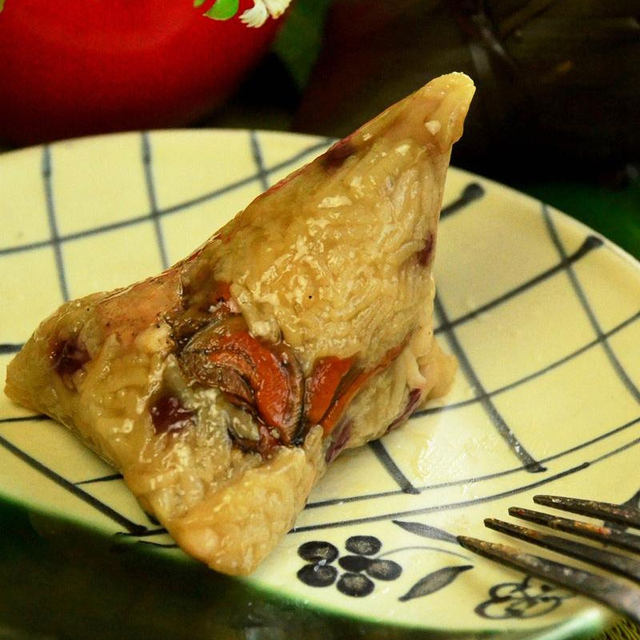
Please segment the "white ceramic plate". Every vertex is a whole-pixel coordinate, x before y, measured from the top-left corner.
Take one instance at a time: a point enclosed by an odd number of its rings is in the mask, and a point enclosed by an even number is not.
[[[607,618],[603,610],[588,601],[473,556],[456,544],[457,533],[499,540],[481,525],[485,516],[505,517],[508,505],[530,506],[534,493],[551,493],[621,502],[638,502],[640,480],[636,471],[640,440],[640,268],[634,260],[582,225],[528,197],[473,175],[451,168],[448,178],[436,263],[438,330],[443,346],[459,358],[460,369],[450,395],[378,443],[341,455],[314,493],[291,533],[251,578],[231,581],[194,568],[203,591],[189,596],[190,611],[231,637],[281,637],[278,624],[296,625],[312,619],[328,638],[353,629],[373,629],[381,637],[436,635],[563,636],[597,631]],[[37,324],[65,299],[123,285],[150,275],[187,254],[265,188],[320,152],[328,141],[291,134],[237,131],[181,131],[118,135],[72,141],[0,156],[0,187],[3,231],[0,240],[0,354],[3,367]],[[194,566],[140,509],[115,473],[57,424],[34,416],[0,398],[0,490],[6,510],[0,510],[0,535],[6,547],[22,512],[47,545],[79,531],[95,531],[118,548],[127,540],[127,558],[152,550],[150,565],[169,567],[163,581]],[[121,619],[121,637],[138,633],[140,623],[113,604],[104,611]],[[222,579],[233,603],[201,594]],[[17,548],[0,559],[0,567],[27,561],[28,554]],[[163,628],[169,638],[187,625],[176,611]],[[134,575],[122,567],[108,588],[117,592]],[[66,628],[60,612],[54,625],[44,614],[39,629]],[[0,605],[0,625],[20,626]],[[157,593],[150,615],[167,617]],[[250,605],[261,602],[263,623],[256,623]],[[74,542],[90,556],[92,542]],[[86,624],[97,625],[97,613]]]

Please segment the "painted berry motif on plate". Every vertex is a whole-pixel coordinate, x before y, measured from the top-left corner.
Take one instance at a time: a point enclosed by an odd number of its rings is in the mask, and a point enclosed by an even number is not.
[[[309,586],[318,587],[327,587],[335,584],[337,589],[345,595],[353,597],[365,597],[375,590],[375,581],[394,581],[402,574],[402,567],[394,561],[382,558],[378,555],[382,547],[380,540],[373,536],[350,536],[345,543],[346,554],[341,555],[334,545],[325,541],[312,541],[302,544],[298,549],[298,555],[308,562],[297,573],[298,579]]]

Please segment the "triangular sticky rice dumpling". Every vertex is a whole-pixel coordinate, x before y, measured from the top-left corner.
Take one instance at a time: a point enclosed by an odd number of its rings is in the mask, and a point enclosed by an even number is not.
[[[431,274],[444,181],[452,145],[460,136],[474,86],[464,74],[451,74],[436,79],[385,112],[256,199],[188,258],[156,277],[110,293],[98,293],[66,304],[43,322],[9,366],[6,391],[14,401],[59,420],[119,471],[143,507],[164,525],[182,549],[219,571],[237,575],[251,572],[291,526],[325,467],[343,448],[362,445],[404,422],[415,409],[448,389],[456,364],[439,350],[432,333],[433,284]]]

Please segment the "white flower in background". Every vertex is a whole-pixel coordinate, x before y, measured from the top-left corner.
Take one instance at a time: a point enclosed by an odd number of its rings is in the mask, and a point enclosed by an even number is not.
[[[265,23],[269,16],[276,18],[283,14],[291,2],[291,0],[254,0],[254,6],[242,13],[240,17],[243,23],[250,27],[256,28],[260,27]]]

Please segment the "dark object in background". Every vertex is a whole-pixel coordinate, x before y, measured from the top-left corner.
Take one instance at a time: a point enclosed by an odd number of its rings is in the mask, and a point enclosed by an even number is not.
[[[456,150],[455,163],[482,174],[503,179],[529,172],[539,176],[552,175],[560,168],[565,176],[618,167],[640,160],[640,0],[398,0],[394,2],[373,2],[369,0],[334,0],[326,23],[325,44],[293,126],[300,131],[342,136],[375,113],[422,85],[429,78],[454,70],[466,71],[476,82],[478,90],[465,127],[465,136]]]

